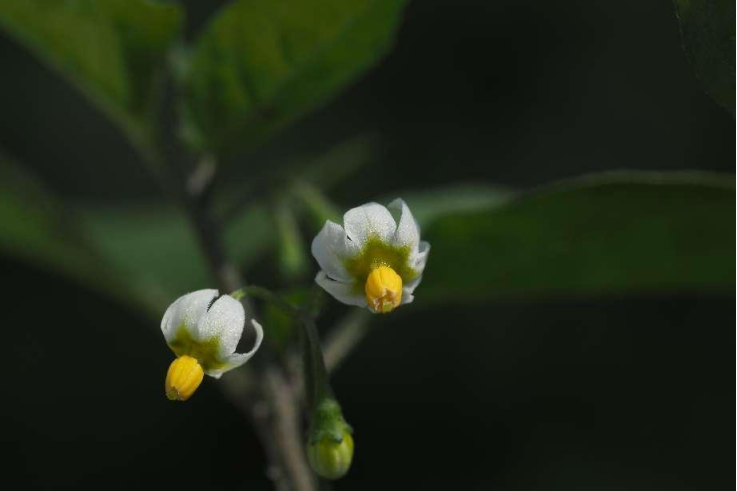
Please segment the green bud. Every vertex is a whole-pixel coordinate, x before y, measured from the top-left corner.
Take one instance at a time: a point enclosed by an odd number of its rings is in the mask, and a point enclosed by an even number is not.
[[[350,468],[352,462],[354,447],[354,442],[352,436],[347,432],[341,442],[335,442],[331,437],[327,436],[321,440],[315,443],[310,443],[307,450],[308,457],[310,464],[315,472],[323,478],[334,480],[340,478],[346,474]]]
[[[347,473],[351,466],[354,450],[354,443],[351,427],[344,421],[339,404],[333,398],[326,398],[319,403],[313,412],[310,433],[310,439],[307,450],[308,459],[314,471],[323,478],[330,479],[339,479]]]

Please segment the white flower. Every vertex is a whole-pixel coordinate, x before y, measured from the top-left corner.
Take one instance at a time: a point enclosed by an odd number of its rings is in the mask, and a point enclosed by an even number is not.
[[[414,289],[420,284],[430,247],[427,242],[420,241],[419,227],[410,210],[403,200],[395,199],[388,208],[373,202],[349,210],[343,217],[343,227],[328,220],[312,242],[312,253],[322,269],[317,275],[316,282],[335,298],[346,304],[366,307],[375,312],[389,312],[398,306],[412,302]]]
[[[245,312],[241,303],[228,295],[219,295],[217,290],[209,289],[196,291],[182,296],[169,306],[162,319],[161,328],[168,345],[178,357],[170,367],[166,383],[167,396],[172,399],[186,400],[197,389],[204,373],[218,379],[223,373],[245,364],[257,351],[263,339],[263,329],[257,321],[251,319],[251,323],[256,333],[256,339],[253,348],[245,354],[234,353],[246,323]]]

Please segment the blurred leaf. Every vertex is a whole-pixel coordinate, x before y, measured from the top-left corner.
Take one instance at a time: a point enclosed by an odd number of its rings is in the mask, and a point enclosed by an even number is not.
[[[378,202],[386,205],[396,198],[402,198],[410,207],[415,218],[422,227],[427,226],[435,220],[443,216],[454,213],[484,210],[499,206],[507,202],[513,195],[512,191],[500,187],[476,184],[453,184],[443,187],[420,191],[409,191],[385,197]]]
[[[403,198],[408,204],[415,218],[422,227],[443,216],[459,212],[466,212],[489,209],[502,204],[509,200],[514,193],[510,191],[499,187],[467,184],[456,184],[428,190],[400,192],[377,199],[377,202],[386,205],[398,197]],[[309,229],[312,234],[317,234],[327,220],[342,224],[345,210],[341,209],[316,187],[304,181],[297,181],[291,190],[300,209],[305,209],[309,219]]]
[[[187,292],[212,286],[213,282],[207,264],[187,218],[180,209],[159,205],[139,206],[110,208],[88,207],[80,208],[84,226],[90,239],[106,259],[120,271],[120,281],[136,284],[152,303],[163,309],[175,298]],[[262,206],[254,206],[232,223],[225,233],[226,248],[230,256],[241,265],[248,265],[258,257],[274,239],[274,232],[266,209]]]
[[[390,47],[405,0],[337,0],[315,1],[285,0],[278,2],[267,0],[239,0],[224,7],[205,29],[198,40],[192,56],[188,82],[188,133],[196,145],[220,152],[234,150],[236,145],[250,145],[262,140],[300,116],[329,100],[377,61]]]
[[[138,0],[82,0],[76,1],[54,0],[3,0],[0,4],[0,28],[31,50],[42,60],[62,74],[121,127],[132,141],[143,151],[147,151],[147,120],[155,98],[157,74],[164,63],[166,52],[178,34],[182,19],[181,11],[177,6]]]
[[[284,354],[285,350],[300,326],[298,322],[291,313],[287,313],[281,308],[271,303],[265,303],[263,314],[264,320],[263,324],[269,328],[265,330],[265,339],[277,352]],[[313,286],[290,289],[282,293],[283,298],[292,304],[301,307],[313,317],[317,317],[324,305],[325,299],[323,291]]]
[[[310,223],[310,231],[316,233],[322,228],[326,221],[330,220],[336,223],[342,223],[342,214],[336,205],[318,188],[304,181],[300,181],[295,183],[291,190],[300,208],[305,210],[308,216]]]
[[[88,286],[95,291],[110,295],[128,305],[144,306],[146,310],[151,311],[152,304],[147,302],[134,285],[119,281],[118,274],[91,244],[77,224],[75,217],[65,212],[63,205],[52,197],[39,182],[19,167],[9,163],[7,159],[0,158],[0,222],[2,226],[0,233],[0,251],[41,268],[47,268]],[[44,285],[38,285],[36,294],[54,294],[44,291]]]
[[[79,208],[86,232],[96,247],[120,272],[119,281],[134,284],[147,296],[154,305],[164,308],[178,296],[192,290],[208,287],[211,283],[206,261],[202,255],[186,217],[176,209],[159,206],[138,206],[129,207],[91,207]]]
[[[422,302],[453,301],[480,301],[503,296],[559,296],[573,294],[624,292],[636,293],[690,290],[709,291],[731,291],[734,287],[735,257],[734,177],[683,173],[661,174],[639,173],[613,173],[563,182],[522,195],[500,207],[475,213],[459,213],[439,219],[428,228],[424,236],[432,246],[424,281],[417,291]]]
[[[333,146],[327,151],[317,156],[306,159],[299,159],[289,170],[290,175],[319,189],[326,190],[332,188],[358,172],[362,168],[376,162],[380,157],[380,142],[379,137],[369,134],[362,134],[341,141]]]
[[[277,260],[282,277],[288,282],[292,282],[304,277],[308,267],[308,262],[306,246],[299,229],[297,221],[287,199],[278,199],[274,206],[272,214],[277,234]]]
[[[265,172],[266,176],[250,174],[245,181],[230,179],[222,191],[218,193],[218,200],[214,205],[215,213],[226,221],[238,215],[259,201],[269,197],[269,193],[287,186],[291,187],[286,194],[293,193],[300,199],[315,199],[308,204],[319,208],[307,210],[315,220],[331,211],[329,202],[324,197],[315,195],[338,184],[372,161],[376,158],[376,138],[366,135],[361,135],[340,142],[326,152],[316,156],[292,158],[290,163],[271,173]],[[317,226],[321,227],[325,220],[321,220]],[[301,211],[298,207],[294,212]]]
[[[735,0],[675,0],[676,11],[680,24],[684,48],[691,63],[706,91],[719,103],[735,115]]]

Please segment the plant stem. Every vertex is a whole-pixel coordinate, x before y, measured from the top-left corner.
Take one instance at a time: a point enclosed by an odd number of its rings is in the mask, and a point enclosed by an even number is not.
[[[255,358],[253,364],[259,389],[255,400],[245,394],[230,394],[236,398],[236,404],[248,413],[266,451],[269,462],[268,476],[274,480],[277,489],[285,491],[309,491],[314,489],[314,482],[311,471],[305,459],[299,415],[297,398],[285,375],[268,346],[263,346],[259,357]],[[211,268],[222,292],[233,292],[242,284],[237,270],[230,262],[224,252],[221,230],[204,208],[188,199],[187,209]],[[253,309],[249,308],[249,315],[253,315]]]
[[[306,460],[301,427],[298,400],[283,368],[267,345],[263,345],[248,367],[233,372],[223,380],[222,388],[231,401],[249,417],[267,455],[269,466],[267,474],[279,491],[314,491],[316,487],[314,476]],[[184,149],[176,134],[165,129],[177,127],[176,105],[173,100],[174,84],[168,83],[163,105],[161,153],[155,159],[167,164],[170,180],[163,183],[164,187],[181,202],[189,218],[213,276],[221,292],[233,292],[243,285],[243,281],[238,271],[229,258],[224,245],[222,228],[212,215],[206,193],[200,192],[203,186],[193,186],[185,170],[187,162],[192,160],[192,155]],[[242,370],[252,370],[256,391],[245,390]],[[243,302],[247,317],[254,318],[254,310],[247,300]]]
[[[250,295],[272,303],[291,315],[303,325],[302,336],[304,368],[308,406],[312,412],[315,403],[327,397],[334,397],[331,389],[316,324],[314,320],[309,314],[267,289],[253,285],[242,288],[232,294],[238,298]]]
[[[255,400],[247,394],[230,393],[236,400],[236,404],[248,413],[266,451],[269,462],[268,476],[274,480],[277,489],[287,491],[309,491],[314,489],[314,482],[311,471],[306,461],[299,421],[298,403],[293,390],[282,370],[267,346],[263,346],[259,357],[255,358],[253,364],[259,388]],[[226,292],[237,290],[241,283],[238,273],[225,255],[219,228],[205,210],[194,203],[189,203],[187,209],[221,291]]]
[[[332,328],[323,344],[323,353],[327,369],[329,373],[337,369],[344,360],[367,335],[370,327],[370,321],[372,314],[365,310],[355,309],[344,318],[340,320],[336,326]]]

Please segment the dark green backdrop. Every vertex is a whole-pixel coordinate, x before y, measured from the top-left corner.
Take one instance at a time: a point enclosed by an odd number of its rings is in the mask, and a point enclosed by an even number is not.
[[[337,374],[333,385],[356,432],[356,457],[350,477],[334,485],[338,489],[403,489],[411,483],[454,483],[454,489],[672,490],[732,488],[734,299],[692,292],[674,296],[578,298],[544,302],[534,299],[411,313],[415,305],[377,323],[371,336]],[[343,96],[237,166],[245,178],[296,155],[318,153],[355,134],[373,133],[380,143],[381,159],[330,195],[347,208],[377,196],[454,181],[485,182],[523,188],[556,179],[606,169],[701,169],[734,173],[735,120],[704,95],[681,51],[678,27],[670,1],[454,2],[419,0],[410,5],[394,52]],[[95,485],[101,487],[156,482],[168,488],[185,481],[195,489],[242,487],[262,489],[265,463],[253,432],[209,380],[188,404],[171,404],[161,389],[170,354],[158,330],[105,298],[25,265],[3,260],[3,360],[6,367],[0,410],[4,447],[3,482],[17,481],[19,487]],[[22,162],[27,162],[57,193],[72,200],[103,204],[126,199],[155,200],[160,193],[121,138],[80,96],[8,39],[0,38],[0,146]],[[250,280],[271,284],[273,270],[246,271]],[[200,22],[210,12],[193,5],[191,11]],[[332,302],[328,319],[345,310]]]

